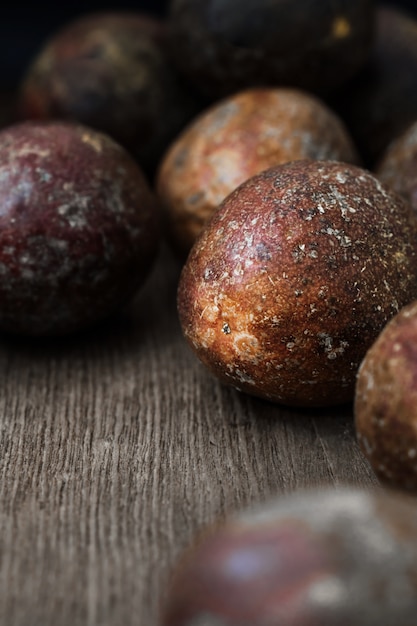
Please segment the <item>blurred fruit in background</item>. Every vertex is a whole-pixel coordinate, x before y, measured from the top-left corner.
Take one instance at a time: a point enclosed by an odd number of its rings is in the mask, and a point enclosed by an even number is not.
[[[31,64],[21,89],[19,113],[23,119],[47,120],[52,119],[73,120],[106,133],[128,150],[147,171],[152,171],[169,143],[198,110],[198,105],[192,91],[183,84],[170,63],[165,51],[167,34],[164,21],[138,12],[119,11],[115,12],[101,12],[82,17],[70,23],[49,38]]]

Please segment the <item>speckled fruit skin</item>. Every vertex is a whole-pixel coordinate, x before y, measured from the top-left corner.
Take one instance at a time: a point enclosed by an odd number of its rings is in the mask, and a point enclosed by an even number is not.
[[[379,7],[377,11],[376,30],[376,38],[370,61],[366,68],[352,83],[347,85],[340,97],[339,103],[332,102],[336,109],[345,120],[367,165],[373,168],[388,145],[407,129],[417,118],[417,21],[397,9],[388,7]]]
[[[210,530],[185,554],[174,573],[162,622],[163,626],[361,626],[413,626],[417,609],[417,511],[415,502],[408,498],[388,493],[343,489],[330,489],[296,493],[267,503],[255,510],[240,513],[219,527]]]
[[[377,476],[384,482],[398,488],[417,492],[417,305],[416,301],[401,310],[383,330],[368,352],[359,370],[355,398],[355,423],[358,440],[364,453],[369,460]]]
[[[157,181],[158,194],[165,208],[171,240],[182,256],[186,256],[207,220],[213,214],[225,197],[246,180],[271,166],[299,159],[336,160],[357,163],[359,158],[343,123],[319,100],[300,90],[280,89],[252,89],[235,95],[215,105],[191,123],[170,148],[161,165]]]
[[[178,293],[178,307],[184,335],[202,362],[224,382],[246,392],[288,405],[318,406],[352,401],[356,373],[362,358],[386,322],[417,295],[416,261],[417,255],[416,218],[409,205],[399,197],[386,191],[374,176],[356,166],[333,162],[298,161],[272,168],[252,178],[226,198],[193,248],[182,271]]]
[[[224,96],[248,87],[259,85],[291,85],[314,91],[326,91],[345,82],[362,66],[368,56],[373,30],[373,0],[336,0],[332,2],[320,0],[271,0],[172,0],[170,18],[172,45],[172,53],[178,65],[203,92],[214,97]]]
[[[139,168],[126,152],[106,136],[81,126],[59,123],[44,124],[27,122],[8,128],[0,133],[0,330],[31,335],[53,335],[79,330],[112,313],[132,297],[147,275],[155,255],[158,235],[155,201]]]
[[[84,17],[70,24],[51,38],[30,67],[21,89],[20,112],[23,119],[47,119],[58,118],[76,121],[107,133],[132,153],[147,170],[151,171],[169,143],[198,109],[195,99],[183,87],[168,61],[165,51],[166,27],[158,21],[135,13],[98,13]]]
[[[376,175],[385,185],[404,197],[412,206],[417,213],[417,122],[415,122],[408,130],[389,146],[384,155],[376,170]]]

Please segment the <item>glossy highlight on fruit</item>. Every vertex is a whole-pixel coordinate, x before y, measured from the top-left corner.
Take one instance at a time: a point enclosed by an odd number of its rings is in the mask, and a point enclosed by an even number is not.
[[[217,527],[208,529],[183,556],[174,571],[162,622],[163,626],[275,626],[353,626],[412,626],[417,609],[417,505],[412,499],[378,491],[371,493],[357,489],[328,489],[294,493],[263,504],[255,509],[236,514]]]
[[[247,181],[226,198],[192,249],[182,272],[178,293],[178,308],[185,338],[201,361],[223,382],[248,393],[288,405],[321,406],[352,401],[356,374],[366,352],[386,323],[403,306],[417,297],[417,241],[416,216],[401,198],[386,190],[372,174],[355,166],[336,162],[298,161],[269,169]]]
[[[155,202],[141,171],[129,155],[107,136],[82,126],[60,123],[43,124],[26,122],[0,132],[0,330],[31,335],[50,335],[66,333],[81,329],[109,315],[121,307],[133,296],[148,274],[156,253],[158,232]]]

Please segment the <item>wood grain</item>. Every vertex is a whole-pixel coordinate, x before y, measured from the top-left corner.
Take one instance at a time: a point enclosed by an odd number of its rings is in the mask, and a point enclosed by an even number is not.
[[[221,386],[197,362],[182,339],[176,313],[175,296],[179,267],[165,250],[150,280],[128,313],[90,333],[74,338],[45,342],[0,339],[0,523],[0,624],[6,626],[158,626],[158,612],[173,564],[198,530],[225,513],[280,493],[315,484],[359,484],[370,488],[376,482],[354,439],[351,407],[303,413],[257,400]]]

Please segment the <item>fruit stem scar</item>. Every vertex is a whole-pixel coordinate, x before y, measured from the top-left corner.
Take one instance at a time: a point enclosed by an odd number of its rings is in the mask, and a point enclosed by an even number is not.
[[[226,323],[225,323],[222,328],[222,332],[227,335],[231,334],[231,330],[230,326]]]

